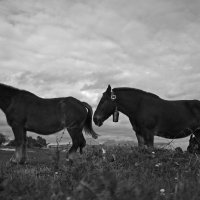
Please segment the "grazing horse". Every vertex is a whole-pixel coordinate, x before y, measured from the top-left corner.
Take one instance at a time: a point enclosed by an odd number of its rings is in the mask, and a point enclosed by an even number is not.
[[[16,148],[14,156],[10,160],[15,163],[19,163],[23,164],[26,160],[26,132],[31,131],[39,134],[46,135],[52,134],[66,128],[71,136],[72,142],[72,146],[69,151],[69,155],[74,152],[76,152],[79,147],[82,154],[82,149],[86,143],[82,131],[84,129],[86,133],[91,135],[93,138],[97,138],[98,135],[95,133],[92,127],[92,109],[90,105],[84,102],[82,102],[72,97],[68,97],[47,99],[41,98],[30,92],[23,90],[18,89],[4,84],[0,84],[0,109],[5,113],[8,124],[10,125],[13,131],[15,138]]]
[[[128,116],[129,119],[137,138],[139,147],[144,147],[145,144],[149,147],[153,147],[154,141],[154,135],[170,139],[181,138],[188,136],[195,132],[196,133],[200,132],[200,101],[196,100],[184,100],[170,101],[162,99],[158,96],[154,94],[143,91],[138,89],[130,88],[117,88],[111,89],[110,84],[107,89],[104,93],[100,101],[94,114],[93,119],[96,125],[101,126],[106,119],[108,119],[112,114],[117,117],[117,112],[119,111]],[[115,116],[113,119],[116,121]]]

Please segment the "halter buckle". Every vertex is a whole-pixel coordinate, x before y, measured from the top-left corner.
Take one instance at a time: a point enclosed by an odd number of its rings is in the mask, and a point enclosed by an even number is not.
[[[111,95],[111,99],[113,102],[116,98],[116,96],[112,90]]]

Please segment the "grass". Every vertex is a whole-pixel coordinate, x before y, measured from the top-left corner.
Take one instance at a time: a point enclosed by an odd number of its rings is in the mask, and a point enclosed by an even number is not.
[[[83,156],[77,156],[73,163],[65,162],[65,153],[61,152],[59,161],[57,158],[56,152],[48,150],[41,150],[37,149],[33,152],[29,152],[29,164],[23,166],[19,165],[10,165],[8,161],[13,152],[0,151],[0,199],[5,200],[9,200],[13,199],[20,200],[50,200],[103,200],[127,200],[134,199],[138,200],[149,199],[160,200],[164,199],[183,200],[189,200],[199,199],[200,193],[200,159],[198,155],[194,155],[183,152],[159,149],[155,149],[155,153],[139,150],[138,148],[125,146],[105,147],[106,153],[102,154],[101,146],[87,146]]]

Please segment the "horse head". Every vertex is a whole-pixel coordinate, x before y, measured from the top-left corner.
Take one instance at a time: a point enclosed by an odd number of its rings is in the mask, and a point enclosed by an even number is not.
[[[109,84],[108,87],[106,91],[103,94],[98,105],[96,110],[94,114],[93,120],[94,122],[97,126],[101,126],[105,120],[109,118],[114,113],[113,118],[114,116],[113,121],[118,121],[118,116],[119,114],[117,110],[116,101],[116,96],[111,88],[111,87]]]

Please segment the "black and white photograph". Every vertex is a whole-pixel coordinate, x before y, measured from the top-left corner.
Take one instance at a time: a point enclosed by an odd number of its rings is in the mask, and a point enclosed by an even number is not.
[[[0,200],[7,200],[194,200],[200,200],[200,0],[55,0],[0,0]]]

